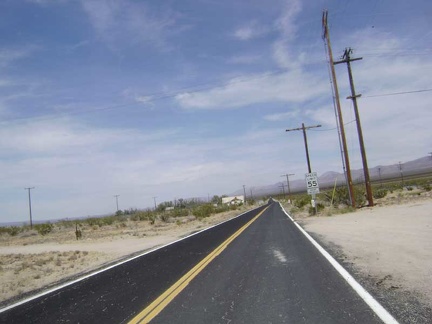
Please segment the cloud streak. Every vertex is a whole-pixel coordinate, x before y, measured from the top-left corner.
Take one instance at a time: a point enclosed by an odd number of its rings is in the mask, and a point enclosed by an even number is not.
[[[276,102],[299,103],[307,101],[325,93],[328,89],[321,78],[315,76],[307,73],[302,73],[298,71],[291,71],[293,72],[276,75],[263,74],[252,76],[239,81],[238,78],[230,80],[223,86],[206,91],[189,93],[185,92],[176,96],[176,99],[181,106],[186,109],[233,109],[266,102]]]
[[[173,12],[168,10],[155,11],[151,9],[144,3],[140,3],[129,1],[89,0],[84,0],[81,2],[84,10],[99,36],[106,42],[117,49],[129,43],[137,45],[150,45],[165,50],[169,48],[167,40],[168,36],[176,31],[175,29],[179,16]]]

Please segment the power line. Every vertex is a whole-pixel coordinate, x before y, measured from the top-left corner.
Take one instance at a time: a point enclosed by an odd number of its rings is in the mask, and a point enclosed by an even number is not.
[[[395,92],[391,93],[381,94],[372,95],[362,96],[364,98],[380,97],[389,96],[399,95],[408,94],[425,92],[429,92],[432,91],[432,89],[422,89],[420,90],[416,90],[400,92]]]
[[[336,127],[328,129],[311,129],[310,131],[316,132],[320,132],[331,131],[339,129]],[[346,126],[350,124],[355,122],[356,121],[355,119],[349,122],[345,123],[344,122],[344,126]]]

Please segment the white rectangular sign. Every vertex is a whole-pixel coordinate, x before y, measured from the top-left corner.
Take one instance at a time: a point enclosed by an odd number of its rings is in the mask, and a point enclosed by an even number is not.
[[[310,195],[319,193],[319,190],[318,177],[316,172],[313,172],[305,174],[306,183],[307,187],[307,191]]]
[[[309,188],[308,190],[307,188],[307,193],[310,195],[314,195],[319,193],[319,191],[320,193],[319,188]]]

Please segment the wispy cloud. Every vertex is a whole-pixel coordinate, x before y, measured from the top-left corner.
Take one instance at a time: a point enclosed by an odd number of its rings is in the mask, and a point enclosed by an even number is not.
[[[294,0],[286,3],[285,8],[281,16],[275,23],[275,27],[279,32],[279,38],[273,43],[273,57],[280,67],[289,69],[298,68],[299,64],[298,60],[293,49],[294,47],[292,43],[297,38],[297,25],[295,22],[299,13],[300,13],[302,8],[300,0]]]
[[[183,93],[176,96],[176,99],[183,108],[192,109],[227,109],[238,108],[254,104],[266,102],[303,102],[311,99],[328,91],[327,87],[320,78],[310,74],[295,71],[276,75],[266,74],[250,76],[239,80],[238,78],[229,80],[224,86],[207,91],[191,93]]]
[[[0,67],[5,67],[15,62],[28,57],[30,56],[36,51],[40,49],[41,48],[35,45],[25,45],[27,46],[17,47],[13,47],[5,48],[7,47],[0,48]]]
[[[228,63],[235,64],[251,64],[255,63],[261,59],[261,55],[255,55],[251,54],[249,55],[240,55],[234,56],[228,59]]]
[[[264,119],[268,121],[278,121],[289,120],[295,118],[299,116],[299,111],[297,110],[292,110],[294,111],[290,111],[282,113],[271,114],[264,116]]]
[[[125,44],[125,40],[129,43],[141,44],[154,46],[160,49],[165,49],[169,47],[167,40],[168,34],[176,32],[175,27],[179,16],[172,11],[167,10],[155,11],[151,9],[143,2],[122,1],[96,0],[82,0],[82,5],[96,31],[101,38],[112,46],[116,46],[116,44]]]
[[[122,92],[123,96],[128,99],[144,105],[152,109],[155,107],[153,100],[155,99],[154,96],[148,95],[141,95],[131,89],[127,89]]]
[[[268,33],[271,29],[265,26],[260,24],[256,21],[253,21],[249,23],[240,27],[234,31],[233,36],[238,39],[244,41],[252,40],[253,39],[258,38]]]

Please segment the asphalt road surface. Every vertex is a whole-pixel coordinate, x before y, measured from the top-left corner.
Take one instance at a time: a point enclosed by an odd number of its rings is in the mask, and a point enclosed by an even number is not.
[[[274,203],[254,210],[222,224],[88,278],[0,313],[0,323],[126,323],[130,321],[146,323],[150,317],[152,323],[383,323],[370,308],[283,212],[279,204]]]

